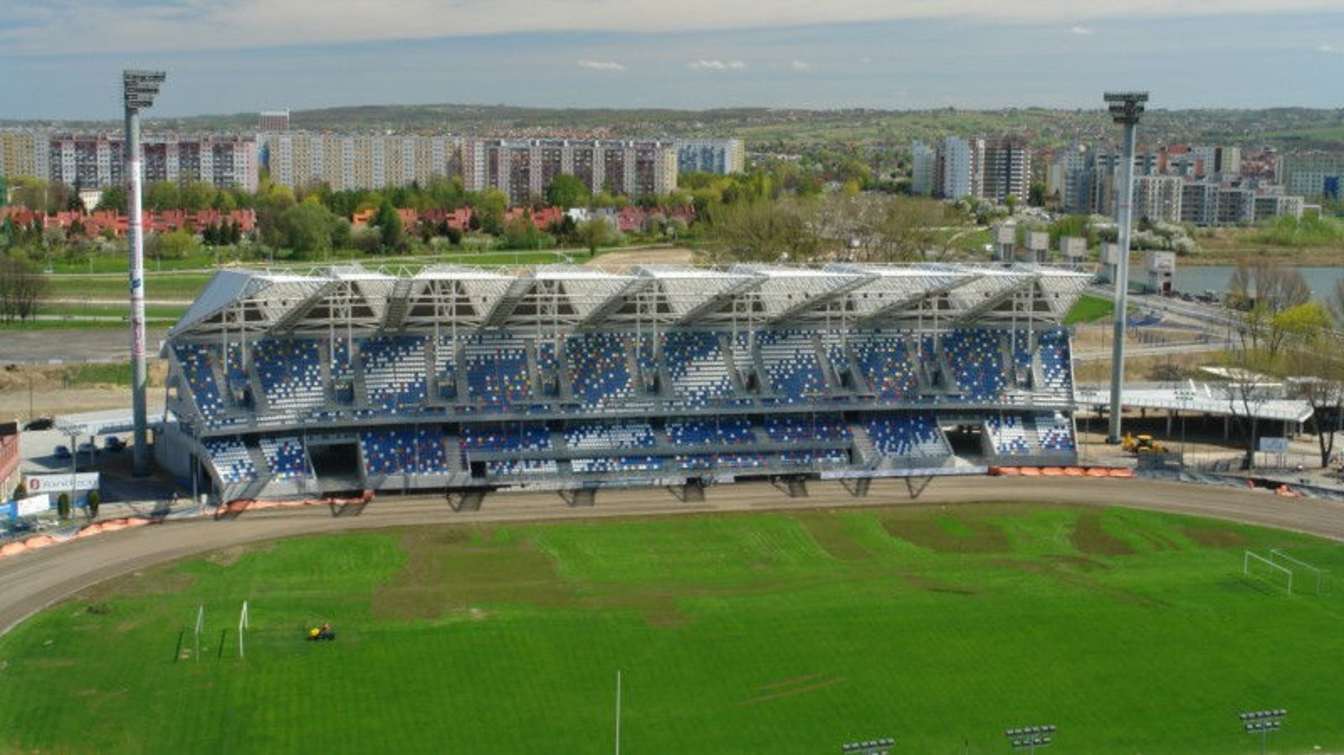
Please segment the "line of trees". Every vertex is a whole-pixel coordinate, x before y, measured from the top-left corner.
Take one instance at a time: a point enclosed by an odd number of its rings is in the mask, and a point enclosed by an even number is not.
[[[31,263],[10,257],[0,257],[0,320],[8,323],[35,318],[39,308],[46,296],[48,288],[47,280]]]

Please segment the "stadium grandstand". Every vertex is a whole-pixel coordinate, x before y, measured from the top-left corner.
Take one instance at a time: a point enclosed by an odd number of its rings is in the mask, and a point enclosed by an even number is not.
[[[161,465],[183,476],[194,474],[221,499],[304,496],[352,491],[484,491],[514,487],[590,491],[607,486],[694,486],[749,477],[793,480],[982,473],[990,464],[1076,464],[1070,335],[1060,322],[1087,284],[1088,276],[1052,268],[943,265],[877,266],[837,263],[818,268],[739,265],[726,269],[643,266],[621,275],[565,265],[513,273],[457,267],[429,267],[410,275],[343,265],[307,273],[219,271],[167,337],[167,415],[155,448]]]

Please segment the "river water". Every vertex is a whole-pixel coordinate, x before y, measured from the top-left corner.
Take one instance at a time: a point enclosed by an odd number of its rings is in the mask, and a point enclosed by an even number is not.
[[[1200,294],[1208,290],[1220,295],[1226,292],[1228,284],[1235,270],[1235,266],[1182,266],[1178,259],[1175,280],[1175,289],[1183,293]],[[1344,280],[1344,265],[1328,267],[1298,267],[1316,297],[1328,297],[1332,295],[1338,280]],[[1135,283],[1146,283],[1146,273],[1142,268],[1142,262],[1138,262],[1131,270],[1130,278]]]

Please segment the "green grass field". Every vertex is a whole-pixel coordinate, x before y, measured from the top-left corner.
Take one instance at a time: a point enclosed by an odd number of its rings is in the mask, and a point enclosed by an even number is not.
[[[1344,593],[1299,596],[1241,574],[1243,549],[1278,548],[1341,573],[1344,555],[1338,544],[1282,532],[1131,510],[984,504],[477,527],[430,527],[297,539],[211,554],[120,578],[36,616],[0,641],[0,751],[182,753],[186,752],[605,753],[612,749],[614,673],[623,670],[624,753],[824,753],[851,739],[893,735],[901,752],[1005,753],[1004,727],[1046,722],[1060,726],[1055,751],[1073,753],[1225,753],[1257,750],[1234,716],[1239,710],[1282,706],[1292,713],[1272,745],[1276,752],[1344,749],[1339,676]],[[190,628],[198,603],[207,606],[202,658],[193,658]],[[331,620],[339,636],[333,644],[304,642],[303,627]],[[241,659],[235,629],[242,600],[250,600],[252,627]]]
[[[1089,323],[1111,317],[1114,311],[1114,303],[1107,299],[1089,294],[1083,294],[1066,315],[1063,322],[1067,325]]]

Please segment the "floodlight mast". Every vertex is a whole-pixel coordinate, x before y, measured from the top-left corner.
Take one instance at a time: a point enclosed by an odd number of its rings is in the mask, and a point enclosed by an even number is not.
[[[129,281],[131,317],[131,362],[134,436],[133,457],[133,475],[142,476],[149,474],[147,437],[144,276],[142,218],[142,174],[139,111],[150,108],[166,75],[163,71],[125,70],[123,74],[123,90],[125,114],[125,172],[130,181],[128,200]]]
[[[1115,282],[1115,297],[1111,388],[1108,443],[1120,443],[1122,431],[1122,396],[1124,377],[1124,343],[1126,327],[1129,259],[1131,240],[1132,210],[1137,126],[1148,99],[1148,92],[1108,92],[1103,95],[1114,122],[1124,126],[1124,140],[1122,174],[1122,184],[1117,193],[1119,258],[1116,263]]]

